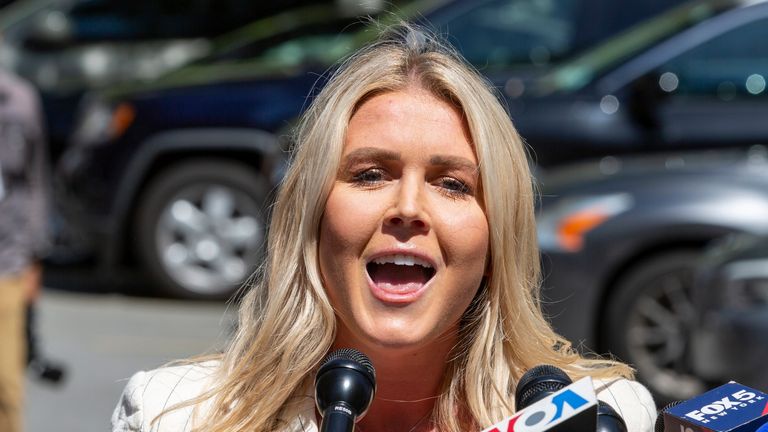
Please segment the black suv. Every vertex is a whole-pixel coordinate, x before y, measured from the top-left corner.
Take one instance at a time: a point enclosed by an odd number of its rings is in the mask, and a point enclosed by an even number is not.
[[[215,48],[213,38],[231,31],[259,18],[279,14],[273,27],[285,27],[291,20],[298,21],[311,14],[324,18],[334,13],[333,0],[283,0],[279,2],[257,2],[246,0],[198,0],[193,2],[172,0],[18,0],[0,9],[0,65],[26,78],[36,86],[42,96],[54,158],[60,153],[71,131],[77,106],[84,91],[110,87],[122,82],[134,80],[150,80],[208,54]]]

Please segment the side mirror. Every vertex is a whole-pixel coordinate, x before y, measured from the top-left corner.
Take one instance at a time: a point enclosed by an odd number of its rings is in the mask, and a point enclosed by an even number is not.
[[[67,15],[60,11],[47,11],[32,20],[28,30],[23,38],[23,43],[24,47],[32,50],[44,51],[60,49],[70,45],[73,41],[73,24],[71,20]]]

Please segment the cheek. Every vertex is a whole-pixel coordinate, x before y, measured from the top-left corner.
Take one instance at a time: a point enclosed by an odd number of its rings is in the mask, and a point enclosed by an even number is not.
[[[485,215],[479,206],[473,206],[465,211],[445,211],[441,225],[446,234],[442,236],[442,247],[452,266],[464,268],[472,273],[479,267],[483,273],[489,250],[489,229]]]
[[[320,270],[327,287],[333,289],[348,284],[358,268],[358,261],[378,224],[377,212],[374,205],[369,202],[364,202],[364,198],[354,191],[350,191],[341,186],[335,186],[326,203],[325,209],[320,226],[319,250]]]
[[[375,228],[377,220],[371,203],[363,201],[357,194],[341,186],[335,186],[326,203],[325,209],[321,223],[320,238],[321,253],[326,248],[325,252],[334,255],[348,255],[362,250],[370,237],[371,233]]]
[[[479,207],[474,207],[471,211],[446,213],[452,215],[445,218],[443,227],[448,234],[443,236],[441,246],[451,274],[450,278],[453,295],[448,297],[447,309],[455,312],[454,319],[463,314],[475,295],[487,270],[487,263],[489,252],[489,229],[485,215]]]

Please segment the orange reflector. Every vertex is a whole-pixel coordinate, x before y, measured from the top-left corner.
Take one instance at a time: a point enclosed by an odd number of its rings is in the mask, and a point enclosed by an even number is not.
[[[135,117],[135,111],[132,106],[126,103],[121,103],[116,108],[113,114],[111,126],[113,136],[112,138],[118,137],[122,135],[132,123]]]
[[[575,252],[579,250],[583,247],[584,237],[587,233],[599,225],[611,216],[607,213],[594,208],[580,211],[572,214],[561,220],[558,226],[557,233],[558,244],[564,249],[570,252]]]

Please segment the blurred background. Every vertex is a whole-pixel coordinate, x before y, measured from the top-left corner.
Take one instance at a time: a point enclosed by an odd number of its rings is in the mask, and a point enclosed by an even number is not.
[[[292,127],[335,63],[377,34],[368,16],[384,23],[403,20],[430,25],[443,35],[495,85],[528,147],[541,196],[538,203],[539,235],[545,278],[543,307],[558,331],[586,353],[611,354],[632,364],[659,404],[689,398],[731,378],[766,392],[768,383],[763,361],[768,355],[768,199],[768,2],[749,0],[405,0],[285,0],[277,3],[233,0],[20,0],[0,2],[0,66],[32,82],[42,97],[53,176],[55,247],[45,266],[45,290],[38,308],[35,332],[41,353],[67,368],[61,381],[30,367],[26,418],[28,430],[103,431],[126,380],[133,372],[222,347],[232,329],[235,306],[227,301],[262,259],[271,195],[283,175]]]

